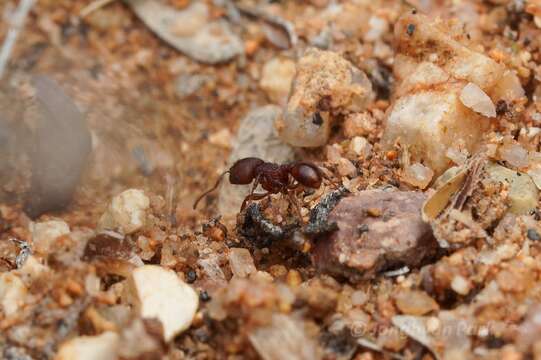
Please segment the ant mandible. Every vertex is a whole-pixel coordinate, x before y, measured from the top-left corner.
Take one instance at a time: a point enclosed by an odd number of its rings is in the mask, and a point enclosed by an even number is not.
[[[272,194],[282,193],[288,196],[290,201],[294,203],[298,214],[300,217],[300,210],[298,204],[295,199],[291,196],[290,191],[302,186],[316,189],[320,187],[323,178],[327,178],[316,165],[308,162],[297,162],[281,165],[265,161],[261,159],[253,157],[248,157],[236,161],[230,169],[221,174],[215,185],[199,197],[194,204],[193,208],[196,208],[200,200],[208,194],[216,189],[222,180],[224,175],[229,173],[229,180],[231,184],[245,185],[253,183],[250,193],[244,200],[241,207],[241,212],[245,208],[248,201],[255,200],[260,200]],[[266,193],[254,193],[259,183]]]

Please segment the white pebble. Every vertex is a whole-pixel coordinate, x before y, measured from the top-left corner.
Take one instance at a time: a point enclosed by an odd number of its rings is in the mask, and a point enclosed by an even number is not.
[[[256,272],[257,270],[255,266],[254,261],[248,249],[242,248],[231,248],[229,254],[229,262],[233,275],[240,277],[246,277],[251,274]]]
[[[470,285],[467,279],[460,275],[457,275],[453,277],[451,284],[451,288],[457,293],[461,295],[466,295],[469,293],[470,289]]]
[[[353,306],[361,306],[365,304],[368,300],[369,298],[368,294],[364,291],[360,290],[355,290],[351,295],[351,301]]]
[[[147,211],[150,206],[150,201],[143,191],[138,189],[129,189],[114,197],[106,212],[101,216],[98,226],[99,229],[107,229],[116,230],[126,234],[130,234],[136,232],[144,226],[146,219]]]
[[[162,322],[164,333],[164,341],[171,341],[176,335],[189,328],[198,308],[198,303],[199,299],[197,293],[188,285],[181,280],[174,271],[154,265],[144,265],[134,270],[131,275],[128,281],[128,293],[132,300],[141,317],[146,318],[155,318]]]
[[[527,167],[529,163],[528,155],[528,151],[519,144],[513,142],[502,145],[499,149],[501,159],[505,161],[511,165],[518,168]]]
[[[11,272],[7,272],[0,274],[0,310],[8,317],[17,313],[24,304],[27,293],[27,289],[20,278]]]
[[[34,255],[30,255],[26,260],[21,268],[17,270],[17,274],[26,279],[26,278],[30,280],[34,280],[39,277],[46,272],[50,270],[48,266],[41,264],[38,259]]]
[[[349,146],[349,150],[356,155],[364,159],[366,159],[370,154],[372,150],[372,145],[368,142],[366,138],[359,136],[355,136],[355,137],[351,139]]]
[[[480,87],[475,84],[470,82],[463,88],[460,94],[460,99],[463,104],[467,107],[480,114],[487,117],[496,117],[496,109],[494,104],[490,98]]]
[[[408,183],[421,189],[423,189],[427,187],[431,181],[435,173],[430,168],[423,165],[419,163],[415,163],[405,168],[404,173],[403,180]]]
[[[31,228],[33,244],[33,248],[36,252],[41,253],[48,253],[55,240],[59,237],[70,233],[70,229],[68,224],[61,220],[53,220],[49,221],[31,224]]]
[[[71,339],[62,344],[54,360],[93,360],[97,359],[104,360],[116,360],[118,356],[119,337],[115,332],[108,331],[96,336],[82,336]]]
[[[356,174],[357,170],[356,168],[351,161],[345,158],[341,158],[338,160],[337,167],[338,173],[342,176],[353,176]]]

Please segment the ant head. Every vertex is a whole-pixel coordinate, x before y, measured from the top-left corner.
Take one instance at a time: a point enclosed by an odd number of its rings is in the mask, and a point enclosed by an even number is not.
[[[319,169],[316,165],[308,163],[300,162],[302,163],[296,163],[291,166],[290,172],[294,179],[304,186],[316,189],[320,187],[322,181],[322,177]]]
[[[231,184],[249,184],[253,181],[256,176],[256,172],[255,171],[258,166],[264,163],[264,161],[258,158],[251,157],[245,158],[239,160],[234,163],[230,170],[229,180]]]

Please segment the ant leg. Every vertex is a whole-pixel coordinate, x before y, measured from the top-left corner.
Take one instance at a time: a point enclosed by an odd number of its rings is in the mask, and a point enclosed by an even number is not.
[[[303,223],[303,220],[300,206],[297,200],[292,194],[290,191],[287,191],[287,194],[289,201],[293,206],[301,223]]]
[[[260,180],[260,175],[258,175],[255,179],[253,183],[252,187],[249,194],[243,201],[240,212],[241,211],[244,210],[245,207],[248,201],[252,199],[252,195],[253,196],[256,189],[259,184]]]
[[[259,200],[260,200],[266,197],[271,194],[268,192],[266,193],[252,193],[247,196],[244,200],[241,207],[241,212],[244,210],[248,201]]]
[[[330,177],[321,170],[319,172],[322,178],[330,182],[332,186],[336,189],[338,189],[341,185],[341,184],[336,182],[335,180]]]
[[[300,184],[298,183],[292,183],[287,186],[287,190],[295,190],[299,188],[300,186]]]

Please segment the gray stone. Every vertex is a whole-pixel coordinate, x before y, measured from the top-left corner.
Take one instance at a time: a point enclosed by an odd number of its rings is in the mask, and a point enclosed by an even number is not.
[[[194,94],[206,85],[214,80],[211,76],[207,75],[199,74],[181,74],[175,81],[175,89],[177,94],[181,97],[188,97]]]
[[[36,91],[36,118],[37,122],[34,137],[34,145],[31,151],[32,174],[31,187],[25,205],[25,210],[29,216],[36,217],[47,211],[58,210],[63,208],[69,203],[87,163],[91,150],[91,136],[84,116],[79,110],[73,101],[68,97],[54,80],[44,76],[36,76],[34,80]]]
[[[233,33],[228,23],[223,19],[214,20],[210,19],[208,6],[202,2],[194,2],[186,9],[179,11],[153,0],[132,0],[127,2],[132,8],[136,14],[157,36],[178,50],[195,60],[206,63],[213,64],[224,62],[230,60],[244,51],[242,42],[238,36]]]

